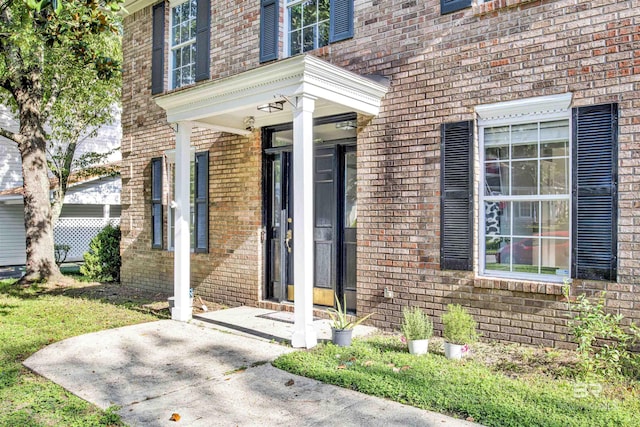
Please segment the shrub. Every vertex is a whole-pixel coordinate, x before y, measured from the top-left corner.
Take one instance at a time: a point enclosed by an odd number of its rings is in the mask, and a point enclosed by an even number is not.
[[[119,226],[113,226],[109,224],[98,233],[92,240],[90,244],[90,250],[83,255],[85,263],[79,270],[82,274],[93,280],[108,281],[120,281],[120,269],[121,265],[120,248],[121,231]]]
[[[422,340],[431,338],[433,334],[433,324],[428,315],[422,311],[419,307],[410,308],[405,306],[403,309],[403,322],[401,326],[401,330],[404,336],[408,341],[413,340]]]
[[[568,287],[564,287],[564,293],[568,300],[569,313],[571,317],[567,324],[578,346],[576,350],[583,373],[608,376],[613,375],[620,375],[628,371],[637,371],[637,362],[628,349],[638,335],[638,329],[634,324],[630,324],[630,332],[626,331],[622,324],[624,317],[620,314],[606,313],[605,308],[605,292],[601,293],[597,301],[593,302],[587,298],[584,294],[580,295],[573,301],[569,298]]]
[[[478,334],[476,330],[477,324],[471,315],[462,307],[458,304],[448,304],[446,312],[442,315],[443,329],[443,337],[447,342],[460,345],[474,343],[478,338]]]
[[[71,250],[71,246],[66,244],[55,244],[54,247],[54,255],[56,264],[59,266],[66,260],[69,251]]]

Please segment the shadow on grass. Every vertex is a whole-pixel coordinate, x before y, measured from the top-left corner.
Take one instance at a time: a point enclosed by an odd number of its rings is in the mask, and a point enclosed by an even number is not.
[[[26,286],[18,284],[18,279],[5,279],[0,281],[0,294],[4,294],[11,297],[22,299],[34,299],[39,297],[42,292],[41,286],[37,284],[33,284],[25,287]]]
[[[115,282],[77,282],[76,286],[70,287],[51,289],[46,290],[44,293],[48,295],[60,295],[72,298],[78,298],[97,301],[104,303],[122,307],[135,311],[154,315],[160,319],[165,319],[170,318],[170,314],[167,299],[169,295],[164,293],[150,292],[138,289],[127,287]]]
[[[77,271],[65,271],[65,281],[61,283],[48,284],[50,283],[33,284],[27,287],[20,285],[16,279],[0,280],[0,294],[24,300],[36,299],[45,296],[62,296],[72,298],[79,298],[87,300],[91,300],[122,307],[139,312],[153,315],[160,319],[170,318],[167,300],[168,295],[164,293],[151,292],[127,287],[115,282],[93,282],[88,280]],[[0,315],[7,315],[11,309],[16,307],[3,303],[0,307]]]
[[[14,309],[18,307],[16,305],[6,304],[0,304],[0,316],[6,316],[10,314],[11,309]]]

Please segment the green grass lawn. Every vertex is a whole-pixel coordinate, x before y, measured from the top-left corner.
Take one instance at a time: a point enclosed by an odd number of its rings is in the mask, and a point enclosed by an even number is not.
[[[39,288],[22,289],[14,285],[15,280],[1,280],[0,285],[0,426],[104,426],[121,425],[119,416],[112,411],[102,411],[51,382],[31,372],[22,366],[21,362],[38,350],[51,343],[70,337],[100,330],[156,320],[156,316],[126,306],[126,303],[109,303],[96,299],[66,295],[63,289],[50,290]]]
[[[547,349],[549,356],[534,356],[533,349],[522,347],[521,356],[511,360],[499,360],[492,365],[476,360],[450,361],[433,352],[423,356],[411,356],[398,338],[385,336],[353,341],[352,347],[344,348],[329,344],[321,345],[314,349],[286,354],[277,359],[273,365],[289,372],[425,409],[470,419],[488,426],[637,426],[640,418],[640,383],[630,380],[619,382],[597,378],[579,381],[571,377],[571,368],[553,360],[559,357],[557,350]],[[497,352],[513,351],[513,347],[501,345],[492,347],[483,343],[485,355],[490,359],[500,359],[500,355],[491,356],[491,347]],[[521,362],[524,358],[529,366],[548,363],[527,374]]]

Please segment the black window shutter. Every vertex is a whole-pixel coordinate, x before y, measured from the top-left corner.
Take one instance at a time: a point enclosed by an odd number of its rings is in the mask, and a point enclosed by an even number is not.
[[[208,181],[209,175],[208,171],[209,159],[209,151],[196,153],[195,160],[195,192],[194,196],[195,220],[194,228],[195,238],[195,252],[205,253],[208,252],[209,246],[208,219],[209,221],[208,200]]]
[[[196,30],[196,53],[195,76],[195,81],[202,81],[210,78],[210,31],[211,13],[210,0],[198,0],[197,3]]]
[[[151,93],[154,94],[162,93],[164,90],[164,49],[165,27],[165,6],[164,1],[153,6],[152,11],[152,21],[153,25],[152,34],[152,65],[151,72],[152,76]]]
[[[471,6],[472,0],[441,0],[441,14],[445,14],[457,11]]]
[[[260,62],[265,62],[278,59],[279,27],[279,4],[277,0],[261,0],[260,21]]]
[[[572,110],[573,160],[573,197],[572,276],[577,278],[615,281],[617,274],[617,149],[618,108],[616,103],[575,108]]]
[[[159,157],[151,159],[151,200],[152,210],[151,214],[152,222],[151,226],[152,238],[152,248],[162,248],[163,238],[162,228],[163,222],[162,191],[162,185],[163,159]]]
[[[473,264],[473,142],[473,121],[464,121],[453,123],[446,123],[441,126],[441,228],[440,232],[441,240],[441,269],[458,270],[473,270]]]
[[[354,37],[354,0],[330,0],[330,29],[329,40],[331,43]]]

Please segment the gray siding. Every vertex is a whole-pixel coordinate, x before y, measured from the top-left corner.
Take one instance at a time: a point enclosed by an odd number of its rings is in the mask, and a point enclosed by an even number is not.
[[[25,237],[23,215],[23,204],[0,204],[0,266],[19,265],[25,264],[26,255],[25,254]]]

